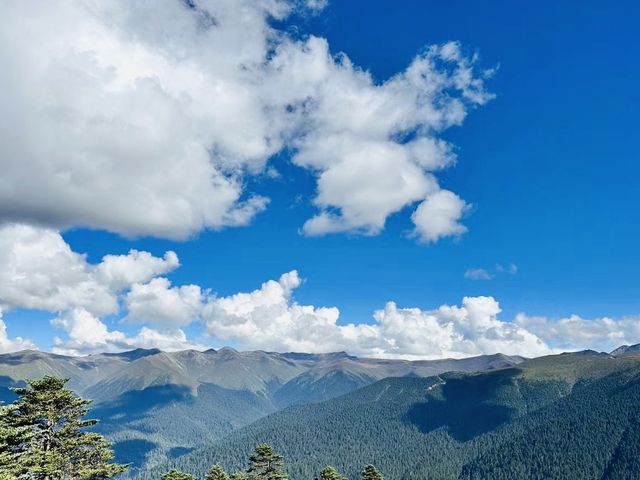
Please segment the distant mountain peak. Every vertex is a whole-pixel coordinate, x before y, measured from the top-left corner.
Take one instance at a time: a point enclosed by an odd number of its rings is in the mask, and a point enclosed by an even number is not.
[[[133,350],[123,352],[113,353],[109,353],[99,354],[109,357],[113,357],[124,358],[128,360],[136,360],[148,356],[155,355],[163,353],[160,349],[155,348],[147,349],[142,348],[138,348]]]
[[[337,351],[339,352],[319,353],[288,352],[281,354],[287,358],[297,360],[328,360],[351,359],[355,359],[359,357],[351,355],[344,351]]]
[[[239,351],[231,347],[229,347],[225,346],[217,351],[216,355],[222,358],[231,359],[237,358],[241,355]]]
[[[0,354],[0,358],[3,362],[7,363],[16,362],[28,362],[38,359],[57,358],[59,359],[72,358],[67,356],[38,350],[30,349],[13,352]]]
[[[557,354],[557,356],[561,356],[559,357],[566,356],[570,357],[573,356],[590,356],[609,355],[595,350],[590,349],[586,349],[584,350],[574,351],[570,351],[564,352]],[[549,357],[553,357],[556,356],[556,355],[552,355]],[[541,357],[539,358],[543,358],[545,357]]]
[[[623,355],[623,354],[640,352],[640,344],[635,344],[633,345],[623,345],[610,352],[610,355],[615,356]]]

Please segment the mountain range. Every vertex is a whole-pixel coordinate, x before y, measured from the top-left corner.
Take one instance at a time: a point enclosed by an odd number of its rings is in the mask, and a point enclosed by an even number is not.
[[[0,399],[7,402],[15,398],[9,388],[24,383],[25,379],[53,375],[69,378],[69,386],[80,395],[94,400],[91,416],[102,420],[99,429],[113,443],[118,461],[133,463],[126,477],[149,480],[174,467],[202,476],[215,462],[230,471],[244,468],[247,456],[257,443],[268,442],[287,458],[287,469],[293,480],[313,479],[321,468],[330,463],[351,478],[357,478],[362,465],[375,462],[388,480],[465,479],[624,479],[640,477],[640,345],[622,346],[607,354],[590,350],[530,359],[498,354],[455,360],[414,361],[359,358],[341,352],[325,354],[241,352],[226,347],[219,350],[167,352],[148,350],[74,357],[31,351],[0,355]]]
[[[8,403],[15,398],[9,387],[23,384],[26,379],[52,375],[69,379],[68,386],[82,397],[93,399],[91,416],[100,420],[99,430],[113,443],[118,461],[132,463],[134,473],[188,453],[196,447],[223,439],[230,434],[264,417],[292,406],[322,402],[350,393],[386,378],[395,377],[425,378],[451,371],[469,372],[499,369],[519,364],[525,358],[498,354],[455,360],[411,361],[358,358],[342,352],[325,354],[281,353],[259,351],[239,352],[231,348],[223,348],[219,350],[166,352],[154,349],[73,357],[37,351],[26,351],[0,355],[0,400]]]
[[[288,471],[293,479],[315,478],[322,467],[331,463],[350,478],[357,478],[363,465],[374,462],[390,480],[463,479],[467,480],[568,479],[618,480],[640,478],[640,352],[632,348],[610,354],[587,351],[531,359],[512,366],[475,373],[449,372],[426,378],[411,377],[387,378],[342,396],[319,403],[293,406],[256,421],[216,441],[139,475],[141,480],[151,480],[171,466],[202,475],[211,464],[219,463],[229,471],[243,468],[248,454],[256,443],[269,442],[288,460]]]

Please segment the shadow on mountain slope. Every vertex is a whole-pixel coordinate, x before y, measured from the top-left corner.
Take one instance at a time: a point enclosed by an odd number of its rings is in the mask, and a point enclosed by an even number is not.
[[[140,466],[141,460],[145,458],[146,455],[157,447],[157,444],[143,439],[132,439],[119,441],[113,444],[113,449],[115,458],[118,462],[130,464],[134,467]]]
[[[517,386],[514,379],[520,371],[514,368],[493,372],[480,376],[464,376],[453,374],[442,376],[444,382],[434,388],[433,393],[426,401],[417,403],[408,410],[405,419],[425,434],[442,427],[446,428],[450,436],[461,442],[469,441],[482,434],[492,431],[516,417],[519,411],[511,401]]]
[[[108,422],[109,426],[130,422],[134,420],[138,420],[153,408],[163,406],[169,403],[186,401],[191,395],[190,389],[186,386],[170,385],[165,385],[161,386],[155,386],[140,390],[131,391],[127,392],[114,401],[107,404],[99,404],[92,411],[92,416],[105,422]]]

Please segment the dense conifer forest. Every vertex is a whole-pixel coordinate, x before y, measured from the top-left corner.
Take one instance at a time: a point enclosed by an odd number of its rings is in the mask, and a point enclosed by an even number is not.
[[[473,374],[449,373],[430,378],[390,378],[341,397],[317,404],[292,407],[257,421],[211,444],[171,461],[171,465],[201,474],[210,463],[216,462],[232,470],[242,465],[252,446],[261,441],[270,443],[289,460],[287,470],[293,478],[313,478],[316,472],[329,462],[349,478],[358,478],[360,464],[374,463],[387,478],[402,480],[453,479],[619,479],[640,477],[639,445],[640,399],[640,359],[636,354],[619,357],[591,352],[533,359],[515,367]],[[154,479],[154,469],[138,474],[144,480]]]

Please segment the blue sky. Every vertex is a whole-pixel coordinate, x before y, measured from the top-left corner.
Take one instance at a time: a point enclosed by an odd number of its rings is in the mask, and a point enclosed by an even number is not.
[[[404,70],[425,46],[458,40],[465,55],[478,54],[478,67],[497,70],[484,86],[496,97],[481,106],[473,106],[463,124],[446,129],[440,136],[454,146],[458,162],[436,174],[441,188],[452,191],[471,205],[460,220],[469,231],[425,244],[411,237],[413,204],[388,217],[384,229],[374,236],[350,232],[313,236],[301,234],[302,224],[317,211],[311,202],[317,188],[313,171],[292,164],[288,147],[267,160],[280,174],[248,176],[243,182],[251,192],[270,198],[269,206],[245,226],[202,230],[183,241],[146,236],[127,238],[106,228],[86,229],[82,224],[59,229],[73,251],[87,254],[88,263],[99,263],[105,254],[126,254],[131,249],[147,251],[160,258],[168,249],[177,252],[181,266],[166,274],[174,285],[196,284],[222,297],[259,288],[262,283],[295,269],[304,281],[292,295],[297,304],[340,308],[340,323],[375,323],[372,314],[389,302],[426,311],[445,305],[459,305],[463,297],[491,296],[501,303],[500,319],[509,323],[519,312],[554,320],[576,314],[585,319],[633,317],[640,314],[638,237],[640,233],[637,129],[639,63],[634,56],[640,47],[637,30],[640,8],[635,2],[518,2],[496,1],[481,2],[371,1],[364,8],[361,2],[330,2],[321,12],[294,14],[272,24],[294,36],[316,35],[327,39],[331,53],[344,52],[354,64],[369,71],[378,83]],[[51,349],[53,335],[64,335],[49,324],[52,312],[18,307],[6,309],[4,319],[11,336],[31,338],[40,348]],[[130,335],[140,326],[121,322],[122,313],[103,317],[105,323]],[[196,322],[183,327],[190,337],[219,345],[221,341],[202,337],[202,325]],[[484,281],[465,278],[466,270],[484,268],[493,278]],[[496,272],[496,265],[517,265],[517,273]],[[245,344],[232,338],[227,342],[241,347]]]

